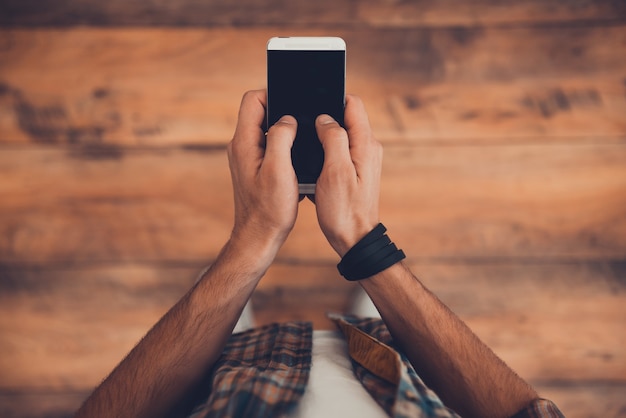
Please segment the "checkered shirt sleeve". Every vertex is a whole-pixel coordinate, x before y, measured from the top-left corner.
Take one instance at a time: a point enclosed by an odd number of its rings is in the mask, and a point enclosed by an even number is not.
[[[311,366],[312,338],[312,324],[305,322],[290,322],[282,324],[272,324],[233,335],[229,340],[222,355],[213,368],[211,390],[208,398],[194,409],[190,418],[222,417],[273,417],[280,416],[295,406],[304,392],[308,379]]]

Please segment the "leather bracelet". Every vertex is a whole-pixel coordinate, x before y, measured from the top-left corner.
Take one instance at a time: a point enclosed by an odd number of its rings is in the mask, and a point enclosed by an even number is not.
[[[355,281],[364,279],[375,275],[400,261],[406,257],[403,251],[398,249],[391,241],[385,233],[386,229],[381,222],[374,229],[367,234],[346,253],[337,267],[341,275],[349,281]]]

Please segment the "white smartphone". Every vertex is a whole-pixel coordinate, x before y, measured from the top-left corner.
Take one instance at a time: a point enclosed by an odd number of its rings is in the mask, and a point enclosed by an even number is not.
[[[292,150],[292,161],[298,181],[300,194],[306,195],[315,194],[315,186],[322,169],[324,158],[323,150],[315,129],[315,121],[318,115],[325,113],[330,115],[343,126],[345,99],[346,45],[344,40],[338,37],[274,37],[267,42],[267,125],[268,129],[284,115],[293,115],[298,123],[296,137]]]

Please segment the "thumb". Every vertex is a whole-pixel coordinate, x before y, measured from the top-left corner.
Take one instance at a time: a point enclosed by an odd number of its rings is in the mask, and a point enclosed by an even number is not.
[[[317,133],[324,150],[324,166],[335,165],[341,166],[347,164],[351,164],[351,160],[348,136],[346,130],[339,125],[333,118],[328,115],[322,114],[316,118],[316,127]]]
[[[268,131],[266,141],[266,146],[264,159],[264,163],[276,164],[279,167],[292,167],[291,156],[291,150],[297,131],[297,121],[293,116],[285,115],[278,120]]]

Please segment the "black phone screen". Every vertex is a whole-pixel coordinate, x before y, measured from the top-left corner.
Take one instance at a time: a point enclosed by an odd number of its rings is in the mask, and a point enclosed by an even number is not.
[[[292,161],[299,184],[315,184],[322,168],[324,159],[323,150],[315,129],[315,120],[318,115],[325,113],[330,115],[343,126],[344,118],[345,74],[345,51],[321,51],[267,50],[268,76],[268,128],[284,115],[293,115],[298,123],[296,137],[292,150]]]

